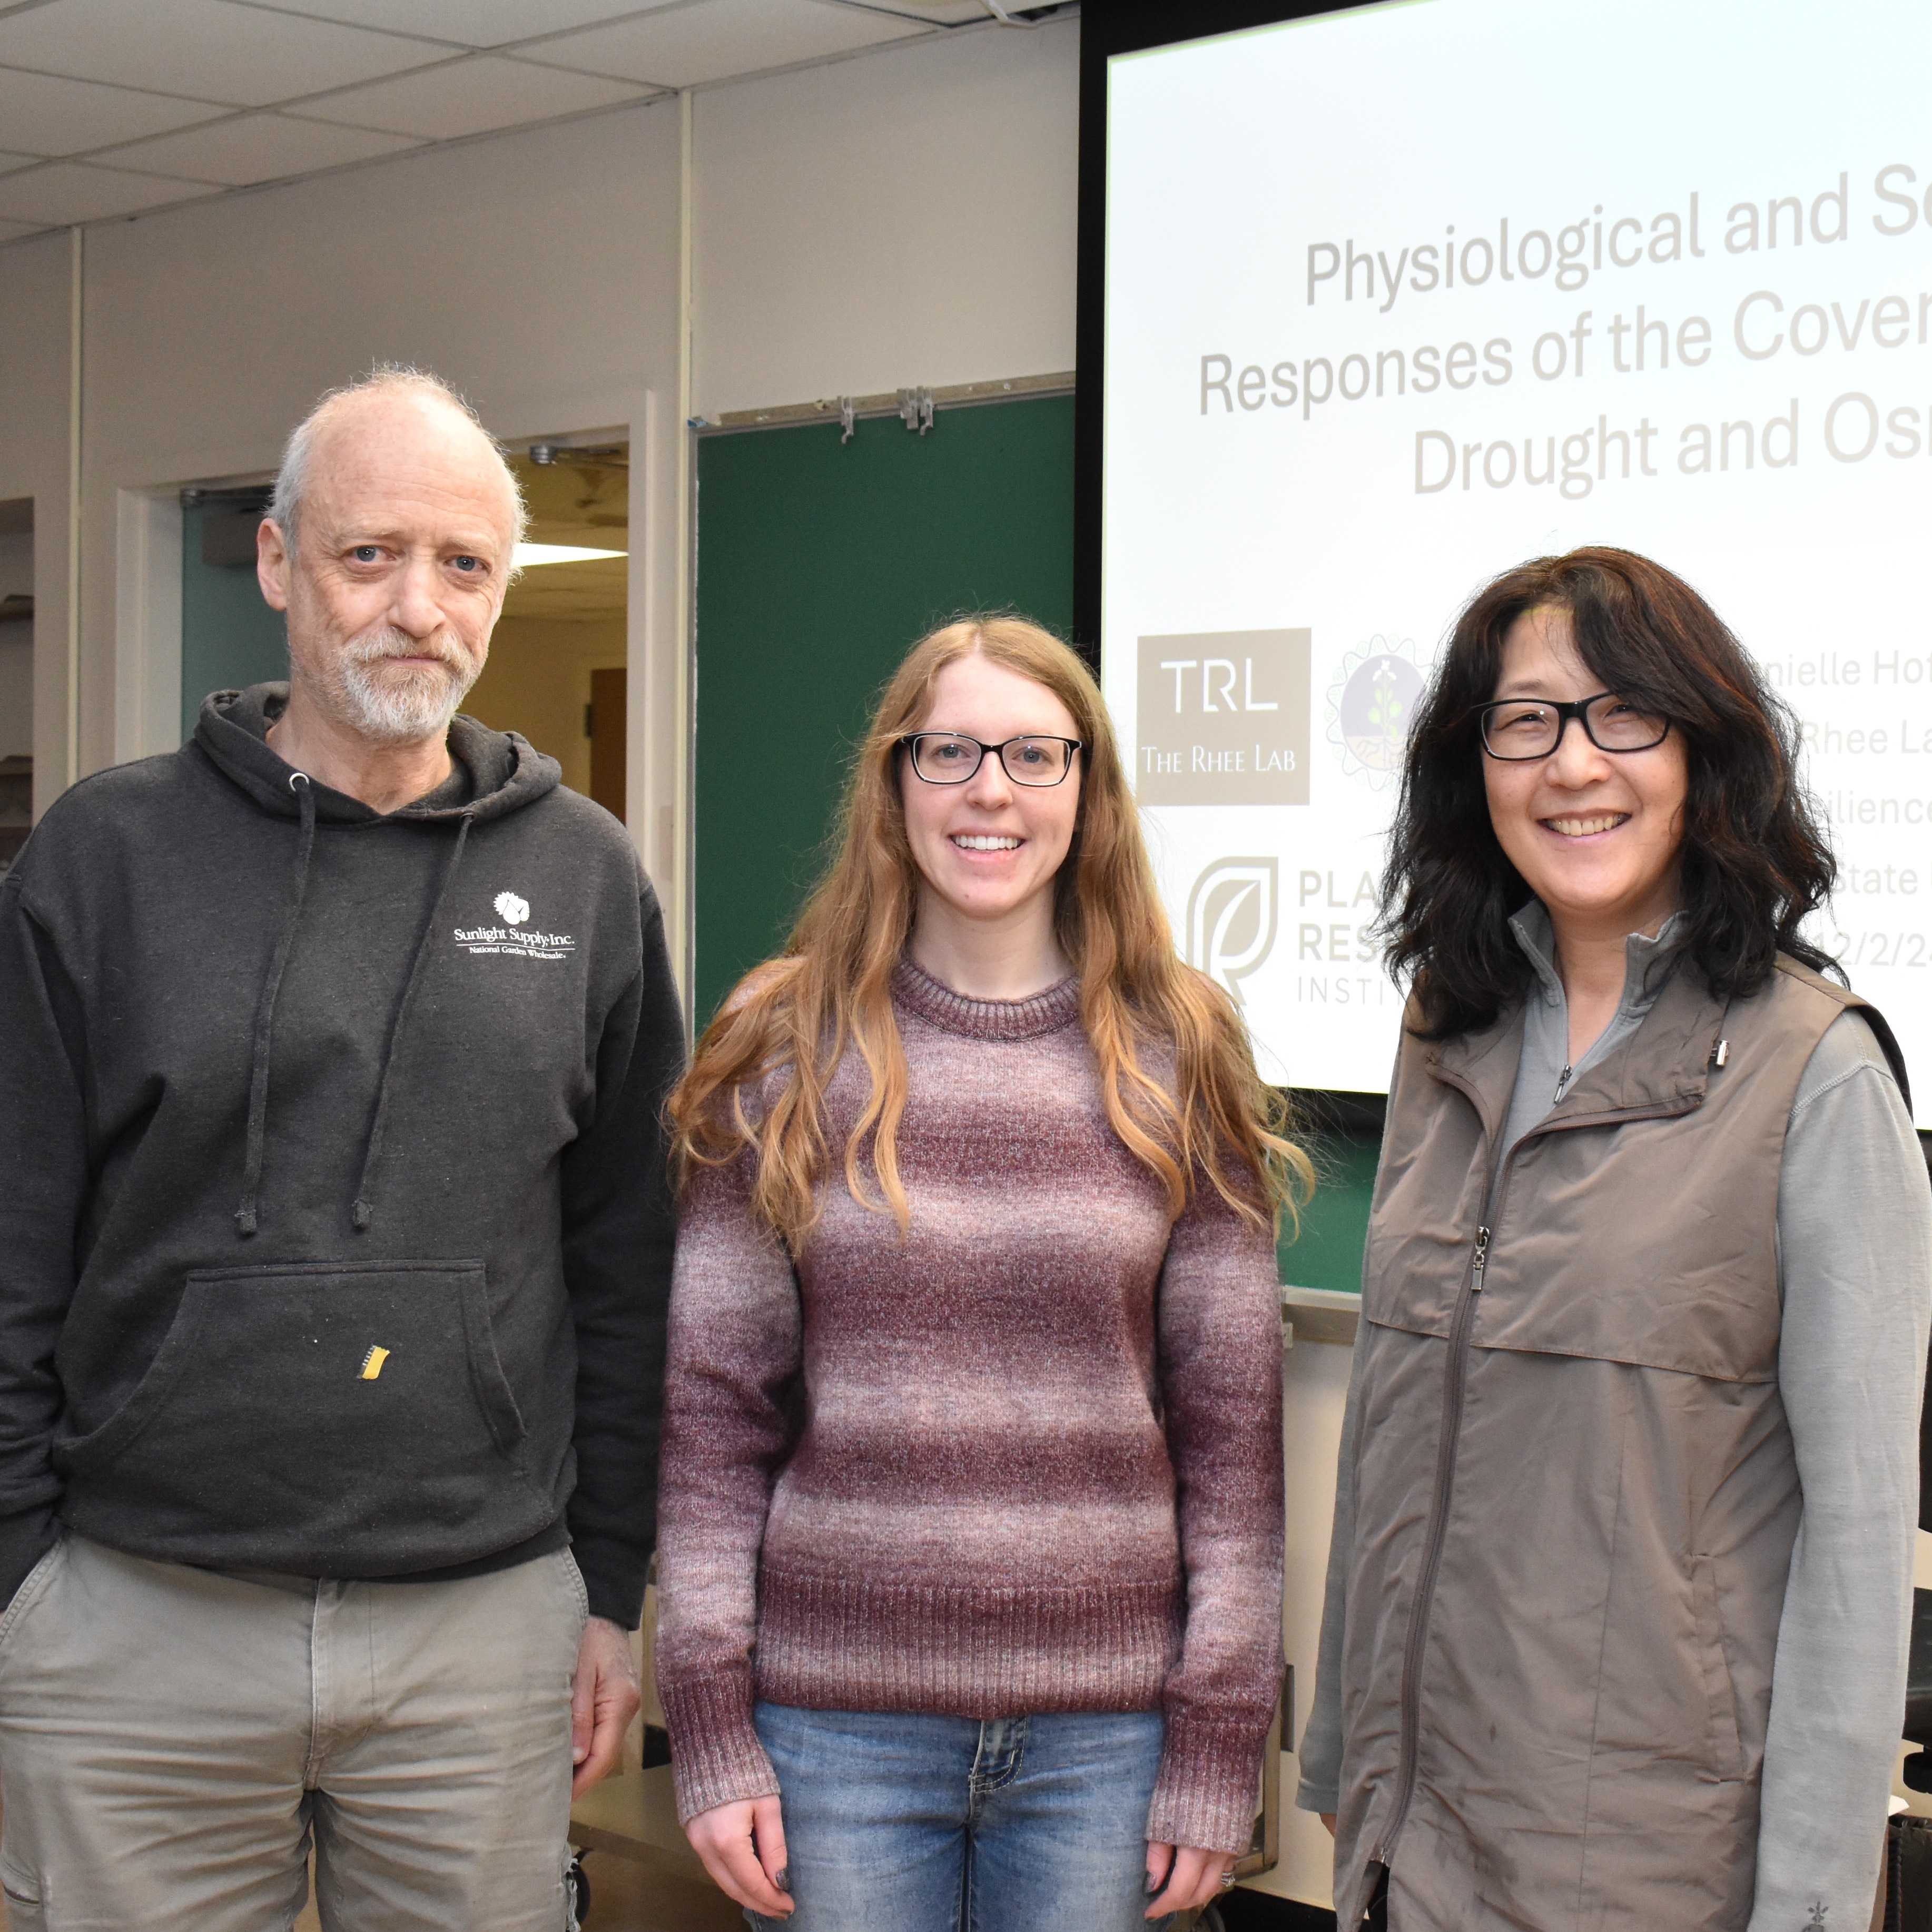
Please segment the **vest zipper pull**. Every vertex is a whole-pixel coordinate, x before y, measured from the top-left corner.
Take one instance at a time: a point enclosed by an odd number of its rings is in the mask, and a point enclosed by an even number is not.
[[[1564,1089],[1571,1076],[1572,1066],[1566,1064],[1560,1074],[1553,1097],[1554,1101],[1560,1101],[1563,1096]]]
[[[1484,1286],[1484,1276],[1492,1231],[1486,1226],[1478,1229],[1474,1252],[1472,1279],[1473,1291],[1480,1292]]]

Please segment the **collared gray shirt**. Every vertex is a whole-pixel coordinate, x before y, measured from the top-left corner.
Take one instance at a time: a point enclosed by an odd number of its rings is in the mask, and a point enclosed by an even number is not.
[[[1932,1309],[1932,1190],[1906,1108],[1870,1027],[1850,1010],[1831,1026],[1806,1066],[1792,1108],[1780,1178],[1778,1238],[1783,1319],[1778,1377],[1803,1490],[1803,1509],[1780,1617],[1762,1777],[1755,1906],[1746,1932],[1800,1932],[1807,1924],[1862,1928],[1868,1919],[1902,1718],[1918,1489],[1917,1427]],[[1506,1149],[1540,1123],[1583,1070],[1617,1048],[1642,1022],[1676,964],[1684,916],[1667,920],[1656,937],[1628,936],[1625,989],[1615,1016],[1574,1066],[1568,1064],[1568,1015],[1546,910],[1533,900],[1510,922],[1537,976],[1526,1010],[1522,1057],[1504,1133]],[[1358,1394],[1352,1381],[1328,1576],[1329,1597],[1312,1716],[1301,1742],[1298,1805],[1309,1810],[1336,1810],[1341,1772],[1340,1606],[1354,1515],[1349,1478]]]
[[[1654,938],[1634,932],[1625,940],[1626,980],[1618,1007],[1603,1032],[1574,1065],[1570,1064],[1567,996],[1556,962],[1554,938],[1548,914],[1539,901],[1532,900],[1510,922],[1512,932],[1534,969],[1538,983],[1527,1000],[1522,1055],[1504,1136],[1504,1147],[1510,1149],[1542,1120],[1570,1089],[1577,1076],[1622,1046],[1642,1024],[1673,970],[1686,920],[1683,913],[1672,914]]]

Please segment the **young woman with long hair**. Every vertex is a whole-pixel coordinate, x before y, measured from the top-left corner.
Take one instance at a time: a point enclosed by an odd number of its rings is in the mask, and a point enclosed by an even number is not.
[[[1000,616],[952,622],[918,644],[887,686],[854,767],[836,855],[782,956],[748,974],[706,1031],[670,1108],[685,1166],[665,1408],[657,1660],[682,1820],[708,1870],[758,1926],[788,1920],[798,1932],[952,1932],[959,1928],[1120,1932],[1210,1899],[1250,1841],[1263,1745],[1280,1678],[1282,1474],[1274,1214],[1307,1165],[1286,1138],[1229,1000],[1175,956],[1103,704],[1076,654],[1032,623]]]
[[[1668,570],[1628,551],[1587,548],[1507,572],[1462,613],[1411,736],[1386,884],[1389,961],[1412,984],[1372,1208],[1312,1718],[1303,1742],[1300,1802],[1335,1828],[1340,1922],[1428,1932],[1481,1925],[1562,1932],[1787,1932],[1870,1920],[1903,1703],[1918,1484],[1917,1430],[1932,1298],[1932,1205],[1891,1031],[1804,933],[1833,884],[1834,861],[1796,779],[1796,724],[1706,602]]]

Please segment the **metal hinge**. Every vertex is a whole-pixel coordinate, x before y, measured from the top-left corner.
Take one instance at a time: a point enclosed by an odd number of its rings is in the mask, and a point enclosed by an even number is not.
[[[934,397],[929,386],[898,389],[899,415],[909,430],[915,430],[922,436],[934,424]]]

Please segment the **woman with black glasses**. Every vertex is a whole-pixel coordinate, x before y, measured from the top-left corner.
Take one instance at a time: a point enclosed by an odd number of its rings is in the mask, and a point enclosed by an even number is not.
[[[838,853],[782,956],[751,974],[711,1024],[671,1107],[686,1167],[664,1406],[658,1666],[682,1820],[710,1873],[758,1927],[784,1921],[800,1932],[1127,1932],[1214,1898],[1248,1846],[1280,1671],[1282,1492],[1274,1210],[1307,1162],[1285,1139],[1226,995],[1177,958],[1099,690],[1072,651],[1031,623],[994,617],[950,624],[919,644],[888,686],[855,765]]]
[[[1796,779],[1796,724],[1707,604],[1670,572],[1631,553],[1596,548],[1524,565],[1480,592],[1459,620],[1411,738],[1387,881],[1390,963],[1412,982],[1376,1190],[1341,1467],[1316,1709],[1303,1743],[1300,1802],[1335,1828],[1340,1920],[1424,1932],[1507,1926],[1540,1932],[1861,1932],[1870,1918],[1902,1708],[1918,1490],[1917,1426],[1932,1296],[1932,1208],[1892,1034],[1802,931],[1831,888],[1834,864]]]

